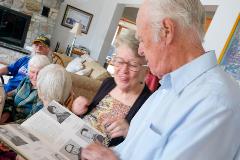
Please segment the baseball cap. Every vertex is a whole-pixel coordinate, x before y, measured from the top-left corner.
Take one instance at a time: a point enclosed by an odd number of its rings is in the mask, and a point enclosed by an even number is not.
[[[40,35],[42,36],[39,36],[31,43],[36,44],[34,43],[39,42],[49,47],[50,47],[50,42],[49,38],[46,37],[46,36]]]

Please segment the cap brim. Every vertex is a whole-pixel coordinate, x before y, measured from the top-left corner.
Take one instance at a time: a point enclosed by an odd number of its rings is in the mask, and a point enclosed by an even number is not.
[[[50,47],[42,41],[40,40],[35,40],[31,43],[34,44],[38,42],[39,42],[44,45]]]

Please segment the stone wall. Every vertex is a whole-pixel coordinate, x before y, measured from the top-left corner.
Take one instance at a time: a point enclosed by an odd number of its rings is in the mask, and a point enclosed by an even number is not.
[[[42,34],[46,34],[50,39],[53,33],[53,30],[55,26],[55,22],[60,6],[63,1],[64,0],[0,0],[0,5],[1,5],[26,14],[32,16],[24,47],[25,46],[31,46],[31,43],[36,36]],[[49,16],[47,17],[42,16],[41,14],[43,6],[50,8]]]
[[[25,56],[25,55],[16,51],[1,47],[0,48],[0,64],[6,64],[4,65],[9,64],[15,62],[16,60],[24,56]]]

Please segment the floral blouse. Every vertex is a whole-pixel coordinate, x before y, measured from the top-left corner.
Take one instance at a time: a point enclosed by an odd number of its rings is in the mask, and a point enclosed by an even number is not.
[[[92,126],[99,130],[101,132],[107,135],[105,131],[104,125],[103,122],[107,120],[113,121],[121,119],[124,119],[128,113],[131,107],[124,104],[112,97],[111,95],[107,94],[99,103],[96,108],[93,109],[90,113],[83,117],[83,120],[90,124]]]

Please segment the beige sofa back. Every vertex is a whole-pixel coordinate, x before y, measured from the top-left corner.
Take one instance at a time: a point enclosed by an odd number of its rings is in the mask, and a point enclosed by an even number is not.
[[[98,63],[94,61],[90,61],[92,62],[85,62],[84,64],[85,68],[89,68],[93,70],[92,71],[90,75],[88,76],[91,78],[102,81],[103,80],[107,78],[108,77],[110,77],[110,75],[106,69]]]
[[[76,97],[81,96],[83,96],[86,97],[90,103],[98,90],[102,82],[103,81],[101,81],[84,76],[82,76],[71,73],[71,75],[73,86],[73,91]]]

